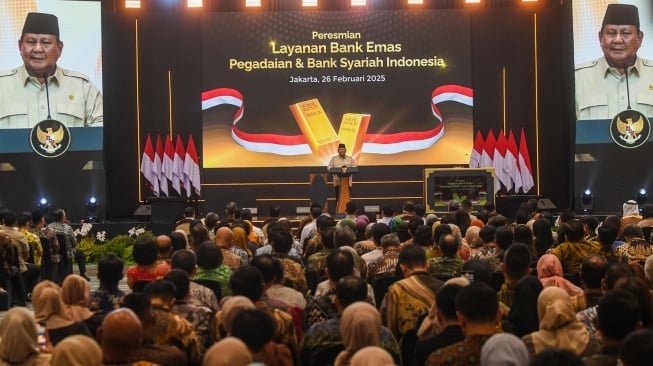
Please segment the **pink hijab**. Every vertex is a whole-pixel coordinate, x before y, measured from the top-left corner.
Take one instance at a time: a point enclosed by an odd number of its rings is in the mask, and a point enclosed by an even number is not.
[[[563,269],[560,260],[554,254],[545,254],[538,260],[537,267],[538,278],[539,278],[544,288],[553,286],[558,287],[565,291],[570,296],[579,296],[583,294],[583,290],[563,277]]]

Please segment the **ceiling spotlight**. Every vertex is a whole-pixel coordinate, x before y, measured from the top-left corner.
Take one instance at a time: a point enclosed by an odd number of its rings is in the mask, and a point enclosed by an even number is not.
[[[40,211],[43,216],[47,216],[49,215],[50,207],[51,206],[47,198],[43,197],[39,199],[38,207]]]
[[[96,197],[95,196],[91,196],[88,200],[86,204],[86,209],[85,222],[94,223],[98,221],[98,201]]]

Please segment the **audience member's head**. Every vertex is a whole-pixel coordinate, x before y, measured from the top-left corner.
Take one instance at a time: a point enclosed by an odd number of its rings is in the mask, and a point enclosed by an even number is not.
[[[489,225],[487,225],[480,229],[479,235],[480,239],[481,239],[482,243],[493,243],[495,240],[496,227]]]
[[[613,289],[617,290],[618,289],[624,290],[632,294],[637,300],[640,306],[642,323],[643,327],[650,328],[653,321],[653,306],[650,291],[647,283],[639,277],[633,276],[625,276],[618,279],[615,283]]]
[[[570,220],[565,222],[561,225],[561,229],[563,229],[564,233],[565,241],[574,243],[583,240],[585,233],[581,223],[577,220]]]
[[[618,236],[619,228],[611,224],[607,223],[602,225],[597,229],[598,239],[600,243],[603,247],[611,248],[613,243],[615,242]]]
[[[439,241],[439,246],[442,251],[444,257],[454,258],[455,257],[459,247],[458,242],[452,234],[446,234],[441,237]]]
[[[233,272],[232,276],[229,280],[229,284],[233,295],[241,295],[247,297],[253,302],[259,301],[264,291],[263,276],[258,268],[251,266],[242,266]]]
[[[265,344],[271,341],[275,333],[276,325],[271,316],[264,309],[249,309],[245,308],[237,312],[233,320],[233,324],[239,324],[231,329],[231,336],[241,339],[252,353],[258,353],[262,351]]]
[[[98,263],[98,269],[97,276],[99,280],[101,288],[108,289],[117,289],[119,282],[124,276],[123,272],[124,268],[123,261],[113,253],[107,253]]]
[[[283,282],[284,276],[284,272],[283,265],[279,259],[275,258],[268,254],[262,254],[254,257],[251,262],[251,265],[259,269],[263,277],[264,283],[268,286],[275,283],[279,283]]]
[[[334,243],[335,247],[348,246],[352,246],[356,241],[356,235],[351,227],[344,225],[335,227],[334,238]],[[341,223],[344,221],[346,220],[342,220]]]
[[[506,276],[516,283],[520,279],[524,276],[530,273],[531,251],[525,244],[519,243],[515,243],[507,249],[504,255],[504,260],[501,266]]]
[[[463,264],[463,271],[473,274],[474,282],[479,282],[489,284],[490,280],[490,275],[491,269],[489,264],[487,261],[479,259],[471,259]]]
[[[335,247],[334,234],[335,236],[335,227],[328,227],[321,231],[321,242],[324,247],[325,248],[330,249],[334,249]]]
[[[175,252],[174,253],[171,258],[171,268],[177,268],[186,271],[189,275],[193,275],[195,273],[197,262],[197,258],[196,254],[192,251],[187,249],[183,249]]]
[[[609,266],[607,260],[602,256],[598,254],[594,254],[585,258],[581,264],[580,280],[586,289],[600,289],[602,280],[604,279],[606,272]]]
[[[474,282],[468,286],[462,288],[456,297],[455,304],[459,321],[464,333],[466,328],[476,325],[483,325],[492,326],[497,322],[498,306],[497,293],[490,287],[483,283]]]
[[[176,300],[179,301],[183,300],[189,293],[190,279],[188,273],[180,269],[172,269],[162,278],[171,282],[175,285],[176,292],[175,295]]]
[[[653,358],[653,332],[649,329],[642,329],[629,334],[624,340],[621,346],[621,349],[619,353],[619,359],[624,366],[646,366],[650,365]]]
[[[204,269],[213,270],[217,268],[222,264],[223,260],[223,255],[221,250],[210,240],[200,243],[197,249],[196,255],[197,261],[197,266]]]
[[[326,258],[326,273],[328,278],[332,281],[337,283],[340,279],[346,276],[352,275],[354,272],[354,260],[353,255],[349,252],[345,250],[335,250],[329,254]]]
[[[413,244],[418,245],[424,247],[431,247],[434,242],[431,228],[425,225],[420,225],[416,227],[413,236]]]
[[[104,357],[104,364],[120,363],[124,363],[137,361],[139,349],[141,345],[143,328],[139,318],[133,311],[127,308],[121,308],[108,313],[102,322],[102,326],[98,332]]]
[[[564,349],[548,349],[536,354],[529,365],[532,366],[549,366],[553,365],[558,366],[584,366],[584,364],[580,358],[576,354],[571,351]]]
[[[14,307],[6,312],[0,326],[0,359],[8,365],[29,365],[34,364],[34,359],[38,357],[37,347],[37,337],[36,322],[33,313],[25,307]]]
[[[254,303],[248,298],[243,296],[235,295],[237,296],[231,296],[226,298],[222,305],[222,323],[227,334],[231,334],[233,328],[235,316],[243,309],[254,309],[255,307]]]
[[[627,240],[625,241],[629,241],[633,239],[643,239],[644,235],[642,228],[637,225],[633,224],[629,224],[631,225],[626,225],[623,230],[623,237]]]
[[[376,223],[372,228],[372,238],[374,242],[379,248],[381,240],[383,236],[391,233],[389,226],[383,223]]]
[[[85,335],[72,335],[65,338],[56,345],[52,351],[51,366],[76,366],[99,365],[103,365],[103,352],[98,343],[92,338]]]
[[[156,280],[148,283],[144,288],[144,292],[150,300],[153,306],[156,305],[161,306],[167,309],[170,309],[176,300],[176,295],[177,291],[175,285],[171,281],[165,280]]]
[[[172,251],[172,242],[169,236],[165,235],[160,235],[156,237],[155,241],[157,245],[157,250],[159,258],[169,258],[170,255]]]
[[[412,271],[417,270],[424,270],[426,266],[426,253],[422,247],[413,245],[409,245],[401,249],[398,258],[398,263],[404,275],[404,276],[408,276]]]
[[[178,230],[180,231],[175,231],[170,234],[169,236],[171,240],[172,252],[173,253],[179,250],[186,249],[188,246],[188,240],[187,236],[183,230]]]
[[[362,278],[352,275],[348,275],[339,279],[336,284],[336,293],[337,301],[342,310],[351,304],[358,301],[366,301],[368,291],[367,284]]]
[[[486,341],[481,350],[480,361],[482,366],[498,366],[521,365],[527,365],[529,361],[529,355],[525,344],[521,339],[509,333],[500,333],[493,336]]]
[[[145,266],[151,265],[155,263],[157,259],[157,245],[151,237],[144,236],[137,241],[133,246],[133,256],[134,260],[138,265]]]
[[[500,249],[506,250],[510,247],[514,240],[514,234],[511,227],[503,225],[505,226],[500,226],[496,228],[495,235],[495,241],[497,245]]]
[[[441,222],[441,224],[434,227],[433,230],[433,238],[434,242],[439,242],[442,237],[442,236],[453,233],[451,226],[447,224],[442,224]]]
[[[445,321],[454,323],[458,323],[457,315],[457,311],[455,303],[456,298],[463,286],[452,284],[446,284],[437,291],[435,298],[436,300],[436,314],[441,324]]]
[[[202,366],[245,366],[249,365],[254,361],[251,353],[244,342],[238,338],[234,337],[227,337],[211,346],[207,351],[202,362]]]
[[[633,294],[623,289],[617,289],[606,293],[599,302],[597,310],[597,328],[600,332],[603,340],[609,340],[613,342],[620,342],[629,334],[642,326],[642,315],[639,303]]]
[[[368,346],[379,346],[381,338],[381,317],[379,311],[373,306],[366,302],[359,301],[347,306],[343,312],[340,324],[340,333],[345,350],[339,354],[336,360],[336,364],[346,364],[349,359],[359,350]]]

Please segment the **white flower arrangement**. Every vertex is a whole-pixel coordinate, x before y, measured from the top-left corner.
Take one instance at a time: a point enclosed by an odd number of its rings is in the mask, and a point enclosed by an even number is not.
[[[132,237],[137,237],[145,233],[145,228],[141,227],[135,228],[137,227],[132,227],[128,232],[129,236]]]
[[[93,225],[90,223],[83,223],[81,227],[75,230],[74,229],[74,234],[78,237],[84,237],[88,235],[92,229]]]
[[[101,231],[96,233],[96,240],[101,243],[107,242],[106,241],[106,231]]]

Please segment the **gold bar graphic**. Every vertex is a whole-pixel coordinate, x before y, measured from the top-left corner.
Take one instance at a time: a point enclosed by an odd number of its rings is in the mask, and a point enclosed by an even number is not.
[[[355,162],[358,163],[358,159],[361,153],[364,140],[368,129],[371,116],[367,114],[345,113],[342,118],[338,133],[339,142],[345,145]]]
[[[326,161],[337,152],[338,141],[338,137],[328,117],[317,99],[309,100],[290,105],[290,109],[299,127],[306,138],[309,145],[314,156]]]

